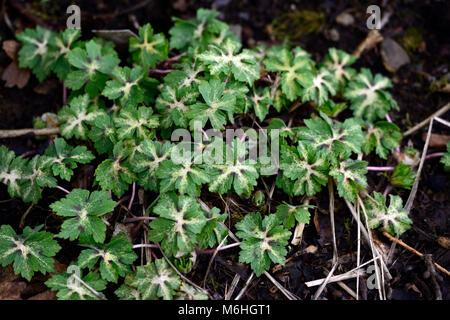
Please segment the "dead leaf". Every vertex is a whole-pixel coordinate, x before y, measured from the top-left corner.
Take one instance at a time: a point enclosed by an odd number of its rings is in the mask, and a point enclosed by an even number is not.
[[[56,294],[55,292],[50,290],[46,290],[46,291],[40,293],[33,296],[27,299],[30,300],[57,300]]]
[[[35,87],[34,86],[33,91],[37,93],[37,94],[46,95],[53,91],[57,88],[57,83],[56,79],[48,79],[40,83]]]
[[[438,237],[437,240],[438,244],[447,249],[450,249],[450,238],[446,237]]]
[[[371,30],[368,34],[366,38],[361,42],[357,48],[353,53],[353,55],[357,58],[359,58],[361,54],[365,51],[371,50],[371,49],[375,47],[377,43],[381,42],[383,40],[383,36],[376,30]]]
[[[449,135],[445,135],[437,134],[432,133],[430,137],[429,146],[430,147],[442,148],[446,146],[446,144],[450,141],[450,137]],[[422,135],[422,140],[425,141],[426,141],[427,134],[425,133],[423,134]]]
[[[28,69],[23,69],[19,68],[19,67],[16,60],[14,60],[14,61],[10,63],[6,69],[4,71],[2,75],[2,80],[6,81],[5,86],[6,87],[11,88],[15,86],[16,86],[20,89],[21,89],[26,86],[30,78],[30,70]]]
[[[0,283],[0,300],[22,300],[21,295],[21,294],[27,286],[27,283],[23,281],[11,282],[13,281],[8,281]]]
[[[17,58],[17,53],[20,47],[20,45],[17,41],[13,40],[6,40],[5,42],[4,40],[2,47],[5,52],[12,60],[16,60]]]

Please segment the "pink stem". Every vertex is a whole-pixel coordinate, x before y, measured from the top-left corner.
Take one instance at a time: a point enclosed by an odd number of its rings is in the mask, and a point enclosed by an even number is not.
[[[435,152],[437,153],[428,154],[425,158],[426,160],[434,158],[441,157],[444,155],[444,152]]]
[[[63,84],[63,105],[64,107],[67,103],[67,89],[64,83]]]
[[[128,205],[128,211],[130,211],[134,200],[136,187],[136,183],[134,182],[133,181],[132,188],[132,193],[129,204]]]
[[[157,248],[159,247],[155,244],[135,244],[137,245],[133,245],[133,249],[142,248]]]
[[[116,203],[115,207],[119,206],[120,204],[130,198],[130,196],[126,196],[122,198]]]
[[[369,171],[392,171],[396,168],[390,166],[380,167],[372,166],[368,166],[367,169]]]
[[[54,187],[68,194],[71,192],[62,187],[58,186]]]
[[[198,253],[202,254],[211,254],[215,252],[216,251],[220,251],[235,247],[240,245],[240,243],[238,242],[236,243],[231,244],[224,246],[223,246],[219,248],[210,249],[202,250]]]
[[[383,191],[383,196],[384,196],[386,197],[388,193],[392,190],[392,186],[389,184],[386,188],[384,192]]]
[[[387,121],[392,123],[393,122],[389,115],[390,114],[386,114],[386,119]]]
[[[167,74],[171,72],[173,70],[171,69],[152,69],[151,68],[150,73],[161,74]]]
[[[123,222],[128,223],[135,222],[145,220],[153,220],[157,218],[155,217],[150,217],[143,216],[139,217],[136,217],[124,219],[126,220]]]

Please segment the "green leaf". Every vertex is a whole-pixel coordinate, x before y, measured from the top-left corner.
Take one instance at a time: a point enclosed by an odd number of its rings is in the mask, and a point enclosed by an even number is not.
[[[281,157],[280,168],[283,172],[283,176],[288,178],[294,181],[294,183],[292,191],[294,195],[301,195],[305,194],[311,196],[315,194],[321,190],[322,186],[326,185],[328,180],[328,162],[323,155],[323,152],[316,152],[311,146],[299,143],[297,148],[290,146],[282,145],[281,152]]]
[[[338,85],[339,90],[353,77],[356,72],[353,68],[349,68],[356,60],[355,56],[344,51],[334,48],[330,48],[326,56],[323,61],[323,65],[332,73],[335,81]]]
[[[6,146],[0,146],[0,181],[8,186],[8,192],[11,197],[21,197],[23,193],[21,182],[25,176],[30,175],[30,170],[26,164],[26,160],[20,156],[16,158],[14,151],[10,151]]]
[[[206,63],[212,75],[218,75],[223,74],[226,76],[233,74],[236,80],[246,82],[250,85],[260,77],[259,67],[255,59],[250,50],[245,49],[240,53],[238,53],[241,48],[241,44],[238,42],[227,38],[221,47],[210,45],[211,50],[205,52],[199,55],[198,58],[205,63]]]
[[[105,240],[106,225],[102,220],[101,216],[114,210],[116,202],[111,199],[109,193],[105,191],[94,191],[91,193],[87,190],[79,189],[75,189],[64,198],[50,205],[50,208],[55,211],[57,215],[67,218],[62,225],[59,236],[65,239],[75,240],[81,234],[92,235],[96,242],[101,243]]]
[[[369,128],[363,144],[362,149],[364,153],[369,154],[374,148],[377,155],[383,159],[387,159],[388,152],[395,148],[399,146],[399,142],[402,136],[398,127],[393,123],[386,121],[379,121],[374,124],[374,126]]]
[[[58,57],[58,52],[51,45],[55,38],[56,34],[50,30],[37,26],[33,29],[28,28],[16,35],[17,39],[23,44],[18,54],[19,60],[19,66],[22,68],[30,68],[38,79],[41,82],[50,75],[53,65]]]
[[[199,244],[200,248],[204,248],[208,247],[212,248],[220,243],[228,234],[227,228],[220,223],[224,222],[227,217],[226,213],[220,215],[220,210],[214,206],[209,213],[206,213],[206,217],[207,221],[201,232],[199,236]]]
[[[67,57],[67,53],[72,50],[73,45],[78,39],[81,35],[81,29],[67,29],[58,33],[54,39],[53,37],[53,46],[56,47],[58,57],[53,66],[53,71],[62,82],[71,71],[71,67],[68,61]]]
[[[132,150],[124,141],[120,141],[115,144],[113,152],[113,159],[107,159],[98,165],[95,172],[95,179],[103,190],[111,190],[116,196],[121,197],[128,188],[129,186],[136,178],[128,158],[132,152]]]
[[[168,42],[163,33],[154,34],[151,25],[147,23],[143,26],[139,28],[139,35],[140,39],[136,39],[135,37],[131,37],[129,41],[129,50],[131,54],[132,52],[133,59],[136,63],[144,65],[153,68],[157,62],[164,60],[168,58]]]
[[[271,261],[278,264],[284,265],[285,258],[287,253],[286,246],[291,235],[291,231],[285,230],[276,214],[267,215],[263,220],[260,213],[247,213],[243,221],[236,224],[237,236],[242,239],[241,246],[241,251],[239,257],[239,262],[249,263],[256,276],[260,276],[265,270],[269,269]]]
[[[98,262],[100,260],[99,266],[101,277],[107,281],[117,283],[119,276],[124,276],[131,272],[130,265],[137,259],[137,255],[133,251],[133,245],[127,240],[126,236],[114,236],[108,244],[88,244],[89,249],[83,250],[80,254],[78,260],[78,264],[80,268],[87,268],[92,269]]]
[[[361,147],[364,139],[361,127],[354,119],[350,118],[345,120],[343,123],[339,122],[334,123],[329,117],[322,113],[320,113],[322,118],[318,117],[304,120],[306,127],[302,127],[298,129],[298,139],[304,143],[309,145],[318,150],[324,150],[329,158],[338,157],[336,156],[350,152],[354,152],[358,154],[361,152]]]
[[[98,115],[92,123],[91,128],[88,134],[89,139],[94,142],[94,146],[99,154],[109,153],[113,151],[114,145],[115,140],[116,142],[116,131],[114,127],[113,121],[111,116],[105,113],[104,114]]]
[[[262,89],[258,89],[254,90],[253,94],[250,99],[252,105],[256,115],[260,121],[263,121],[268,113],[269,112],[269,108],[272,103],[271,99],[270,98],[270,87],[266,87]]]
[[[198,236],[201,232],[206,222],[205,215],[194,198],[182,195],[178,197],[172,194],[162,194],[153,211],[160,216],[150,223],[149,240],[157,242],[161,242],[161,247],[168,255],[173,256],[181,252],[189,252],[193,250],[197,240]]]
[[[444,168],[447,172],[448,171],[450,170],[450,142],[448,142],[446,146],[447,147],[447,151],[442,157],[440,161],[443,165],[444,163]]]
[[[121,110],[119,116],[113,119],[114,123],[117,128],[117,134],[119,139],[122,140],[127,138],[131,138],[135,137],[139,140],[152,137],[154,133],[152,129],[159,127],[159,119],[157,115],[153,115],[153,110],[149,107],[140,107],[138,108],[126,108]]]
[[[416,177],[416,173],[411,170],[411,166],[407,165],[402,162],[399,162],[397,166],[395,168],[389,180],[393,187],[396,187],[410,190],[414,182]]]
[[[336,88],[337,86],[333,77],[331,73],[327,69],[323,68],[318,72],[313,74],[312,80],[305,82],[302,97],[302,102],[310,101],[314,101],[320,105],[327,101],[329,96],[332,96],[336,94]]]
[[[180,288],[180,290],[176,295],[176,300],[208,300],[208,295],[201,291],[188,284],[185,282],[183,282]]]
[[[325,114],[330,117],[335,117],[342,111],[348,107],[345,103],[336,103],[332,100],[326,100],[323,104],[317,107],[317,110],[324,113]]]
[[[119,298],[121,300],[142,300],[141,293],[137,288],[132,285],[134,281],[135,277],[135,274],[128,274],[125,278],[124,282],[115,292],[115,293]]]
[[[132,69],[128,67],[116,67],[112,72],[113,80],[106,82],[106,86],[102,93],[106,97],[112,100],[119,99],[121,107],[128,107],[132,108],[135,107],[144,100],[144,92],[140,85],[142,80],[146,75],[146,71],[138,66]]]
[[[159,189],[159,180],[156,173],[158,168],[164,160],[168,160],[172,146],[172,145],[169,141],[163,144],[157,141],[153,141],[146,138],[140,146],[140,148],[132,161],[132,166],[134,171],[138,176],[138,182],[140,186],[144,187],[145,190],[149,190],[157,192]]]
[[[390,80],[380,74],[376,74],[374,78],[370,69],[362,68],[360,73],[359,73],[350,81],[343,96],[351,101],[350,107],[353,111],[356,118],[360,118],[372,123],[379,119],[384,118],[388,112],[392,109],[398,110],[398,106],[396,102],[389,93],[385,89],[391,88],[392,84]]]
[[[60,129],[61,134],[64,138],[69,139],[73,137],[84,140],[87,139],[88,128],[86,124],[91,124],[97,117],[103,113],[95,106],[90,104],[89,96],[86,94],[74,98],[70,101],[68,106],[64,106],[58,113],[58,120],[61,124]]]
[[[27,164],[30,171],[28,174],[24,175],[24,181],[22,185],[22,198],[24,202],[28,202],[37,203],[41,199],[42,195],[42,188],[47,187],[54,187],[57,185],[57,181],[53,175],[52,171],[52,167],[53,159],[45,156],[35,155]]]
[[[256,161],[252,159],[246,159],[248,143],[245,143],[236,138],[230,146],[219,140],[219,148],[223,150],[223,161],[211,164],[213,170],[209,185],[209,190],[212,192],[216,192],[223,194],[233,189],[238,195],[249,196],[253,189],[257,184],[257,180],[259,176]]]
[[[339,196],[349,201],[354,202],[358,194],[359,190],[367,187],[367,180],[365,175],[367,172],[367,162],[358,160],[349,159],[343,160],[334,161],[334,162],[330,170],[329,174],[336,179],[336,183]]]
[[[310,205],[302,205],[296,206],[285,203],[277,206],[276,214],[280,220],[285,228],[290,229],[295,226],[295,222],[308,224],[310,220],[310,216],[309,209],[315,207]]]
[[[204,103],[199,102],[191,106],[191,110],[187,113],[190,120],[190,126],[192,130],[196,121],[200,121],[203,129],[208,121],[214,129],[222,130],[227,122],[227,116],[230,121],[233,122],[233,108],[236,100],[235,97],[228,93],[224,93],[225,83],[219,80],[211,80],[208,82],[203,80],[199,86],[199,90],[204,101]]]
[[[52,144],[47,148],[45,152],[45,156],[52,158],[52,170],[54,175],[59,176],[63,179],[70,181],[73,174],[73,169],[77,168],[78,163],[84,164],[88,163],[95,158],[93,154],[84,146],[78,146],[74,148],[67,144],[63,138],[55,138]]]
[[[281,90],[286,96],[288,100],[292,101],[303,94],[302,88],[309,84],[311,84],[313,76],[311,70],[312,61],[308,58],[302,55],[293,55],[292,50],[285,46],[278,46],[276,47],[272,47],[269,52],[267,58],[265,58],[263,62],[267,71],[272,72],[281,72]]]
[[[143,266],[137,267],[137,272],[132,284],[134,286],[138,288],[141,294],[142,300],[152,300],[162,298],[165,300],[172,300],[176,290],[180,289],[181,281],[179,277],[171,268],[164,259],[158,259]]]
[[[76,273],[69,273],[66,271],[59,274],[57,274],[45,282],[46,286],[48,287],[53,291],[57,291],[58,300],[100,300],[97,296],[83,284],[79,280],[75,278]],[[106,288],[106,281],[102,280],[97,272],[91,272],[84,276],[79,276],[87,285],[98,292],[100,292]],[[75,267],[79,267],[72,265],[68,268]]]
[[[44,274],[54,271],[54,262],[53,257],[61,248],[53,238],[53,234],[48,232],[38,232],[41,226],[34,229],[26,227],[21,235],[17,235],[11,226],[3,224],[0,228],[0,265],[5,266],[13,263],[14,270],[15,274],[21,274],[21,276],[30,281],[36,271]]]
[[[386,197],[377,192],[373,192],[373,197],[374,201],[370,199],[365,200],[365,206],[367,211],[369,227],[373,229],[379,228],[381,231],[385,231],[393,235],[399,236],[409,229],[411,227],[412,221],[408,216],[408,212],[403,207],[402,199],[398,196],[390,195],[390,200],[389,207],[386,206]]]

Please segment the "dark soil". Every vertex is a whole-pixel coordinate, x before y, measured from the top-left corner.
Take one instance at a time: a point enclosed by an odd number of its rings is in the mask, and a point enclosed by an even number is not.
[[[325,22],[319,32],[291,40],[293,45],[300,45],[312,54],[316,60],[322,59],[330,46],[352,52],[367,35],[366,20],[366,7],[374,1],[271,1],[267,0],[251,1],[220,0],[214,1],[131,1],[85,1],[14,1],[5,1],[1,15],[0,36],[2,40],[14,39],[14,33],[41,21],[54,30],[65,28],[66,7],[74,2],[81,7],[83,37],[90,38],[90,29],[134,29],[132,16],[140,25],[150,22],[157,32],[167,32],[171,25],[171,16],[191,18],[199,7],[214,8],[220,11],[222,19],[228,23],[242,26],[242,41],[247,45],[263,42],[270,45],[278,42],[272,30],[268,27],[275,18],[287,12],[306,10],[322,12]],[[450,51],[449,31],[450,17],[450,2],[404,0],[400,1],[381,1],[382,12],[392,11],[392,16],[382,31],[383,37],[391,37],[400,43],[408,28],[413,27],[420,30],[422,37],[419,49],[408,52],[412,62],[393,74],[384,68],[378,47],[362,54],[355,67],[368,67],[375,73],[381,73],[393,79],[394,87],[391,91],[400,106],[400,112],[391,112],[392,119],[404,131],[421,121],[449,101],[449,94],[430,91],[430,82],[449,73]],[[425,163],[418,192],[410,216],[414,222],[413,228],[402,235],[402,240],[422,253],[432,254],[433,260],[446,268],[450,269],[450,251],[438,243],[438,237],[449,237],[449,176],[436,158]],[[291,248],[288,256],[290,260],[285,267],[273,271],[274,277],[290,291],[302,299],[310,299],[318,287],[306,288],[305,282],[325,277],[331,267],[332,251],[326,191],[315,200],[317,207],[313,222],[306,227],[302,244]],[[47,112],[57,112],[62,106],[62,87],[59,83],[45,95],[36,93],[37,80],[32,76],[27,86],[22,89],[0,87],[0,129],[31,128],[33,118]],[[435,299],[435,289],[426,273],[427,268],[423,259],[398,246],[390,269],[393,277],[388,287],[389,299]],[[216,298],[223,298],[236,273],[242,277],[235,292],[240,290],[250,274],[249,268],[238,262],[238,250],[232,249],[218,254],[212,265],[207,283]],[[336,201],[336,236],[342,262],[335,275],[350,270],[356,265],[356,227],[344,202]],[[63,195],[61,191],[45,190],[43,199],[31,209],[26,220],[27,225],[45,224],[49,230],[55,231],[60,222],[51,212],[48,205]],[[5,186],[0,184],[0,225],[8,223],[17,229],[21,217],[29,206],[16,199],[10,199]],[[251,283],[245,294],[246,299],[285,299],[267,278],[261,277]],[[0,141],[18,154],[33,151],[41,154],[50,141],[24,137]],[[202,283],[211,255],[201,255],[188,277],[197,283]],[[89,165],[77,170],[74,184],[61,186],[69,188],[92,184]],[[80,249],[69,243],[63,243],[64,249],[57,259],[65,265],[77,257]],[[322,297],[336,300],[352,298],[336,284],[329,284]],[[382,192],[389,182],[379,174],[371,172],[368,176],[370,189]],[[346,9],[356,18],[352,26],[345,27],[335,22],[335,18]],[[402,141],[403,146],[410,142],[421,151],[423,146],[422,133],[425,129]],[[450,299],[449,278],[442,274],[443,278],[439,283],[444,299]],[[296,123],[310,114],[310,110],[299,108],[294,113],[282,116],[294,117]],[[396,163],[392,158],[387,161],[374,157],[368,157],[370,165],[387,165]],[[0,54],[0,72],[11,62],[3,50]],[[257,210],[245,199],[233,199],[247,211]],[[205,196],[203,201],[219,206],[223,203],[213,195]],[[388,250],[391,243],[379,233],[373,233]],[[436,123],[433,132],[448,134],[448,128]],[[330,29],[336,29],[341,39],[337,42],[330,39]],[[367,299],[377,299],[377,290],[367,290]],[[362,259],[371,260],[370,249],[364,247]],[[306,253],[304,249],[310,246],[318,247],[315,253]],[[355,290],[355,280],[345,282]],[[5,15],[11,22],[12,31],[5,22]],[[409,192],[400,192],[405,201]],[[281,194],[275,193],[274,199],[281,199]],[[429,152],[444,150],[431,148]],[[273,181],[269,179],[265,182],[271,185]],[[150,203],[154,197],[146,199]]]

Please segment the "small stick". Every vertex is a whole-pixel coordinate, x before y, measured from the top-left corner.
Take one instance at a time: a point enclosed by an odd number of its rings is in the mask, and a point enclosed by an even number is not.
[[[412,128],[403,133],[403,137],[410,135],[428,124],[432,119],[440,116],[447,112],[449,109],[450,111],[450,102],[444,106],[430,116],[426,119],[421,122]]]
[[[159,247],[155,244],[135,244],[137,245],[133,245],[133,249],[144,248],[157,248]]]
[[[405,243],[403,241],[392,236],[388,233],[385,230],[382,234],[390,240],[400,245],[409,251],[419,256],[419,257],[423,257],[423,254],[415,249],[411,247]],[[435,262],[433,263],[435,267],[444,273],[448,276],[450,276],[450,272],[446,269],[441,266]]]
[[[225,246],[220,246],[219,244],[219,247],[212,249],[202,250],[198,252],[201,254],[209,254],[217,252],[215,251],[220,251],[232,248],[240,245],[241,244],[240,242],[236,242]],[[225,238],[224,239],[225,241]]]
[[[124,223],[130,223],[139,221],[148,220],[152,220],[156,219],[156,217],[140,216],[138,217],[134,217],[125,219]]]
[[[7,138],[13,138],[22,136],[30,134],[37,135],[54,135],[59,134],[60,130],[59,128],[47,128],[39,129],[30,128],[26,129],[22,129],[4,130],[0,130],[0,139]]]
[[[132,194],[127,208],[128,210],[129,211],[130,211],[134,200],[136,188],[136,182],[133,182],[132,187]]]
[[[73,277],[84,286],[93,294],[97,297],[102,300],[108,300],[105,297],[94,289],[81,279],[78,275],[74,274],[71,276]]]
[[[242,297],[250,283],[253,278],[254,274],[254,273],[253,271],[247,280],[244,286],[236,297],[235,300],[240,300],[241,296]]]
[[[442,277],[436,273],[436,270],[433,264],[432,258],[432,254],[425,254],[423,257],[424,261],[427,266],[427,272],[429,273],[429,277],[431,277],[431,279],[433,286],[435,290],[435,299],[438,300],[442,300],[442,292],[441,292],[439,284],[437,280],[439,277],[442,282]]]

